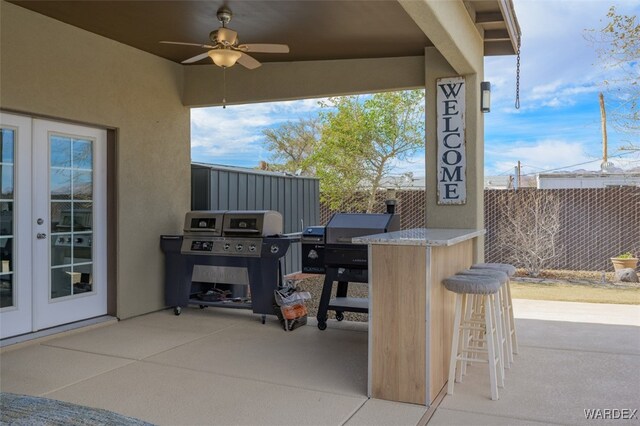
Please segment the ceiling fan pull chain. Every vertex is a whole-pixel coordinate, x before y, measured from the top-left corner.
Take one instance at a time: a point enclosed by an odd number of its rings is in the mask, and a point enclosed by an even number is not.
[[[222,98],[223,109],[226,109],[226,68],[228,67],[223,67],[223,100]]]
[[[518,43],[517,60],[516,83],[516,94],[515,107],[516,109],[520,109],[520,60],[521,40],[521,36],[518,36]]]

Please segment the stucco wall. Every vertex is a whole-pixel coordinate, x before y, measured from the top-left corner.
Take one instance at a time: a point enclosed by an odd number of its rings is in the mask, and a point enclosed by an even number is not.
[[[121,319],[163,308],[163,256],[159,248],[159,234],[180,232],[185,211],[190,208],[190,129],[189,110],[181,102],[183,71],[179,65],[2,1],[0,7],[0,108],[64,120],[70,120],[116,129],[117,236],[117,314]]]
[[[375,58],[271,63],[265,63],[256,70],[248,70],[238,65],[226,70],[226,103],[231,104],[239,104],[257,102],[266,102],[368,93],[384,91],[412,89],[424,87],[424,57]],[[185,67],[185,87],[183,101],[185,105],[196,107],[222,104],[223,92],[223,72],[221,68],[205,64]]]

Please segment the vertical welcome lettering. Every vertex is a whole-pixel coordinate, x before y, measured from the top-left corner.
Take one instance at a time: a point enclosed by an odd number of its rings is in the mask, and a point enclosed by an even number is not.
[[[439,78],[436,83],[437,121],[436,131],[437,143],[437,153],[438,185],[437,190],[438,204],[466,204],[466,163],[465,140],[465,81],[463,77]]]

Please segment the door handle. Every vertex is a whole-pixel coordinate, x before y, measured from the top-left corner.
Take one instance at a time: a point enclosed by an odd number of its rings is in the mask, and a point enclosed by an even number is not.
[[[46,239],[46,233],[37,233],[36,237],[38,238],[36,239]]]

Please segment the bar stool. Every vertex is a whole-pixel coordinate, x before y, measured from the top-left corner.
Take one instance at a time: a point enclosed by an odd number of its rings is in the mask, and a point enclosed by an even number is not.
[[[500,298],[498,294],[501,286],[497,279],[487,276],[476,275],[472,276],[457,275],[445,279],[441,281],[447,290],[456,293],[455,316],[452,341],[447,393],[453,394],[454,385],[458,361],[461,369],[466,361],[477,362],[484,361],[488,362],[492,400],[498,400],[498,387],[504,387],[504,379],[502,361],[499,355],[500,339],[498,333],[501,328],[497,320],[498,316],[497,312],[500,308]],[[482,304],[484,324],[480,323],[472,316],[468,319],[464,314],[467,304],[475,305],[478,298],[482,300]],[[471,345],[469,340],[465,341],[466,331],[477,332],[478,339],[483,341],[487,348]],[[472,354],[486,353],[488,359],[472,358]]]
[[[513,306],[510,285],[510,279],[507,283],[506,287],[507,295],[504,303],[507,304],[506,309],[508,313],[509,323],[509,335],[511,342],[512,350],[514,354],[518,354],[518,346],[516,330],[513,310]],[[471,266],[471,269],[486,270],[497,270],[506,273],[509,278],[516,274],[516,269],[513,265],[501,263],[479,263]]]
[[[501,271],[490,269],[467,269],[457,273],[457,275],[468,276],[488,276],[497,279],[501,285],[499,292],[501,301],[500,319],[501,331],[500,349],[504,367],[509,369],[513,360],[513,350],[511,336],[511,331],[508,308],[508,293],[507,289],[509,278],[507,274]],[[465,374],[466,367],[462,367],[462,374]],[[469,307],[467,307],[467,316],[469,313]]]

